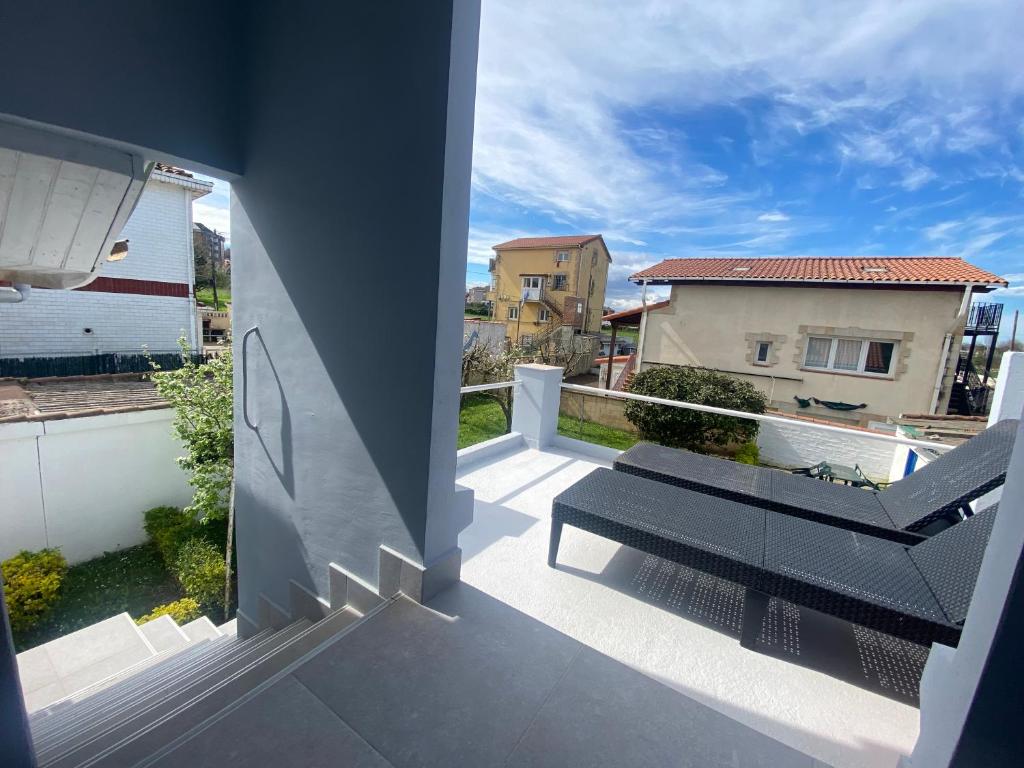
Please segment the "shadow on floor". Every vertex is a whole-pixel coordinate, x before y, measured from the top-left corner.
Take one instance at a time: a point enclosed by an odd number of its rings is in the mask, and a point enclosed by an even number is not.
[[[928,648],[773,598],[757,644],[758,652],[823,673],[848,683],[912,706],[919,706],[919,684],[928,653]],[[627,547],[623,545],[599,574],[559,564],[559,570],[611,587],[642,601],[739,640],[743,611],[744,587]]]

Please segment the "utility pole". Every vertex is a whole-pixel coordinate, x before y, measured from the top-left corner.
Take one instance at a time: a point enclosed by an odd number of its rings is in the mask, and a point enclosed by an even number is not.
[[[215,311],[219,311],[219,303],[216,278],[216,265],[220,242],[218,234],[214,230],[214,239],[208,242],[212,245],[207,249],[210,251],[211,277],[214,306]]]
[[[1016,351],[1016,338],[1018,318],[1019,314],[1019,310],[1014,310],[1014,315],[1012,325],[1010,348],[1010,352]]]

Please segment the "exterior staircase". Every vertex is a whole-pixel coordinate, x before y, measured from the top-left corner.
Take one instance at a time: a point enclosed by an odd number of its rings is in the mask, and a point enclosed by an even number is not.
[[[240,700],[316,649],[338,638],[387,603],[374,592],[350,578],[337,578],[332,568],[332,600],[341,604],[336,610],[326,601],[312,596],[294,584],[291,611],[248,638],[237,635],[235,621],[217,627],[205,617],[180,627],[167,616],[137,628],[125,613],[18,656],[37,762],[40,768],[114,767],[147,765],[182,737],[235,705]],[[117,647],[119,653],[90,662],[110,673],[64,696],[40,705],[40,686],[33,687],[33,673],[47,659],[67,664],[76,652],[88,647]],[[145,651],[129,635],[130,630],[135,632]],[[282,611],[261,596],[260,601]]]

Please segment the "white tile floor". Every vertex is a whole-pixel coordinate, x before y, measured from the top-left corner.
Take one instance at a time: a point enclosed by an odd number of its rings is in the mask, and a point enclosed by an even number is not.
[[[895,767],[900,755],[910,753],[918,733],[918,710],[825,674],[742,648],[733,637],[675,613],[643,595],[651,584],[638,579],[645,555],[569,526],[563,532],[557,571],[546,566],[551,500],[558,493],[601,463],[571,451],[519,449],[460,470],[459,483],[476,491],[475,519],[459,540],[464,552],[462,581],[526,614],[778,740],[838,768]]]

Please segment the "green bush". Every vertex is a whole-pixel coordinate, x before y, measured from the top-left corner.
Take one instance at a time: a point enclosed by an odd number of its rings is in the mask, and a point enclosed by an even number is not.
[[[62,581],[67,570],[66,560],[58,549],[49,548],[34,552],[22,551],[17,555],[5,561],[1,565],[5,593],[11,627],[14,632],[22,632],[29,629],[39,622],[58,600]]]
[[[203,538],[197,537],[188,540],[179,547],[176,561],[171,569],[182,586],[187,596],[197,601],[206,608],[222,605],[225,580],[225,561],[223,553],[213,544]]]
[[[173,602],[157,606],[148,614],[136,620],[137,625],[141,625],[165,615],[169,616],[179,625],[189,622],[202,616],[202,610],[198,601],[190,597],[185,597]]]
[[[625,416],[638,430],[643,439],[665,445],[699,451],[712,447],[754,440],[758,430],[757,421],[700,412],[688,409],[629,400],[625,408]],[[659,366],[636,373],[632,378],[629,391],[638,394],[756,413],[765,413],[767,398],[752,385],[731,376],[707,369],[675,366]]]
[[[175,507],[161,506],[149,510],[144,513],[144,529],[157,548],[168,567],[172,568],[177,558],[179,549],[185,542],[199,533],[200,525],[192,516]]]
[[[757,444],[753,441],[742,444],[733,457],[736,462],[753,465],[759,465],[759,449]]]

